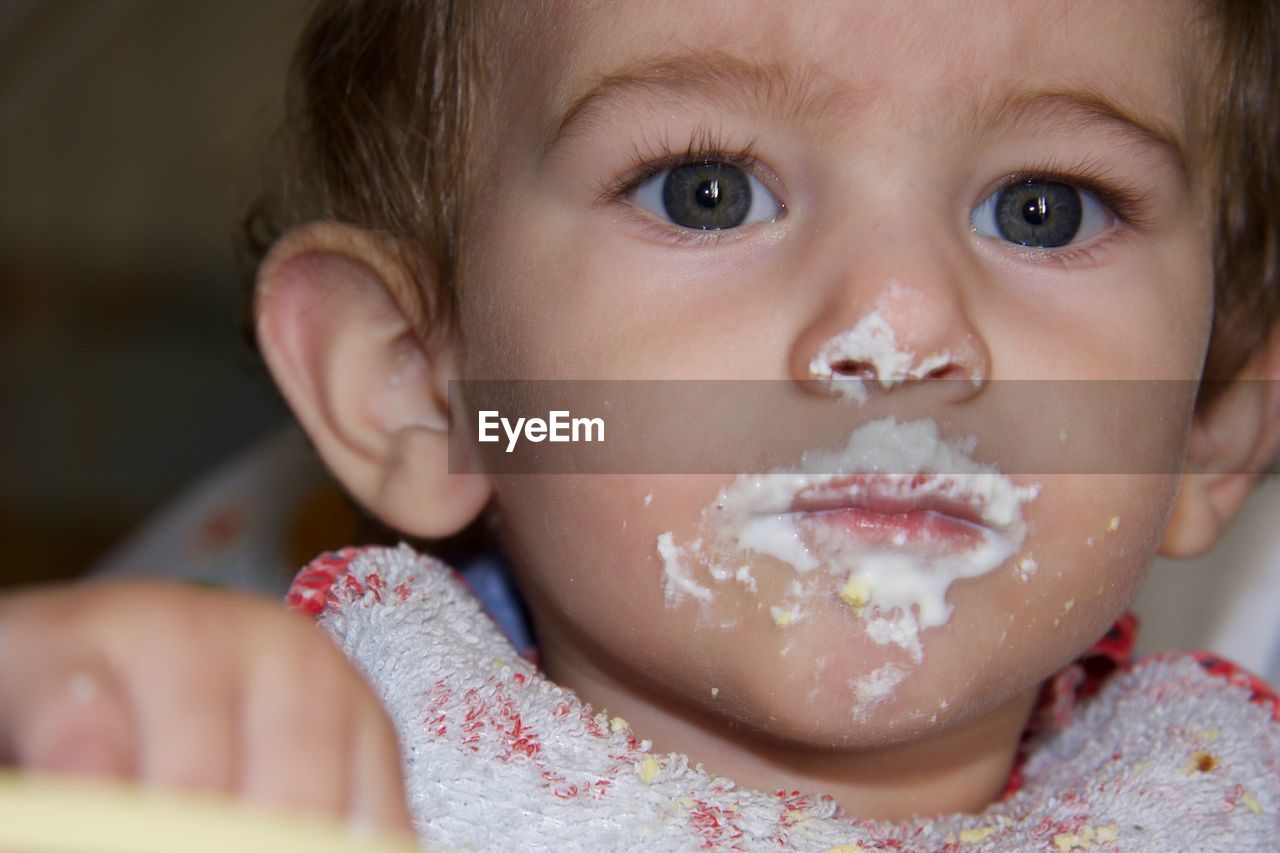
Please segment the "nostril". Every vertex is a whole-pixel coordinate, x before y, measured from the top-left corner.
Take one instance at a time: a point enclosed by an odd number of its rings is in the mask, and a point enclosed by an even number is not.
[[[833,375],[840,377],[864,379],[868,380],[877,378],[877,371],[873,363],[869,361],[852,359],[843,359],[831,362],[830,369]]]
[[[927,379],[956,379],[963,378],[965,371],[960,367],[952,363],[948,363],[937,367],[925,373],[922,378]]]

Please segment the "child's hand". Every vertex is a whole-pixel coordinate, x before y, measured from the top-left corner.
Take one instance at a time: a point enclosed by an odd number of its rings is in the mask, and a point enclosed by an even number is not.
[[[373,693],[336,647],[308,619],[262,601],[213,590],[153,582],[130,582],[105,585],[50,588],[0,598],[0,748],[4,759],[23,768],[117,776],[151,784],[229,793],[263,804],[343,816],[363,824],[409,830],[395,734]]]

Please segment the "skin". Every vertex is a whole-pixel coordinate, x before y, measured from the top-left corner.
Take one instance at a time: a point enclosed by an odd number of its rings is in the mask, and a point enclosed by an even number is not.
[[[1126,604],[1157,547],[1181,554],[1206,549],[1243,501],[1258,462],[1280,449],[1279,400],[1261,382],[1232,394],[1193,427],[1187,464],[1194,477],[1043,477],[1024,546],[1042,565],[1032,584],[1020,583],[1009,566],[951,590],[952,620],[924,636],[925,657],[887,701],[854,715],[846,682],[896,654],[869,643],[846,612],[822,613],[784,633],[763,617],[726,632],[699,623],[696,608],[666,606],[654,539],[665,530],[685,541],[725,477],[518,478],[449,469],[447,381],[456,378],[770,378],[809,395],[806,367],[822,343],[878,307],[908,348],[960,352],[945,368],[953,378],[1197,378],[1207,340],[1211,307],[1209,219],[1199,176],[1112,126],[1042,116],[1013,126],[972,122],[975,91],[997,100],[1013,86],[1090,87],[1178,142],[1189,137],[1184,18],[1190,7],[1153,0],[1122,3],[917,4],[780,4],[707,1],[692,15],[680,3],[545,3],[493,33],[490,110],[478,116],[466,208],[456,328],[424,325],[415,283],[385,238],[329,222],[303,225],[278,240],[258,275],[258,335],[266,362],[301,423],[349,493],[390,525],[416,537],[451,534],[493,506],[533,610],[548,675],[623,718],[660,750],[679,750],[746,785],[832,793],[853,814],[872,818],[983,807],[1002,788],[1032,695],[1041,679],[1089,645]],[[0,729],[20,765],[72,768],[105,751],[107,770],[161,784],[209,787],[268,801],[352,814],[348,791],[377,791],[367,809],[404,826],[393,744],[372,696],[331,646],[297,617],[217,593],[141,585],[128,595],[112,587],[59,589],[10,597],[1,609],[0,683],[7,698]],[[693,242],[619,194],[601,197],[634,167],[631,152],[680,153],[697,126],[709,124],[731,152],[753,141],[762,180],[786,206],[785,217]],[[1142,225],[1115,221],[1072,254],[1049,259],[973,233],[969,216],[1000,179],[1045,161],[1094,161],[1144,199]],[[711,46],[748,61],[785,64],[822,89],[818,100],[788,97],[773,106],[647,93],[607,104],[549,150],[564,111],[604,75],[654,54]],[[1141,415],[1079,412],[1069,428],[1084,446],[1108,447],[1112,435],[1149,435],[1177,471],[1190,402],[1170,399]],[[277,736],[303,722],[321,732],[381,732],[344,762]],[[100,675],[111,714],[77,714],[70,676],[84,667]],[[955,412],[981,414],[991,395],[989,381],[945,402]],[[1280,347],[1272,343],[1248,368],[1252,378],[1280,377]],[[314,677],[295,681],[292,658],[323,677],[331,703],[315,703]],[[208,690],[200,715],[174,682]],[[23,662],[29,648],[51,649],[46,667]],[[1115,514],[1124,524],[1090,548]],[[760,561],[761,576],[786,569]]]
[[[510,66],[490,159],[472,173],[477,199],[467,239],[490,250],[467,261],[458,340],[464,377],[804,379],[821,343],[878,307],[907,348],[961,353],[946,368],[956,378],[1193,379],[1199,374],[1211,318],[1210,240],[1197,186],[1168,151],[1135,141],[1109,124],[1049,115],[972,124],[981,101],[1039,89],[1097,92],[1185,148],[1186,12],[1158,3],[1058,5],[923,5],[917,14],[868,2],[803,10],[771,4],[707,3],[690,17],[676,4],[559,4],[539,23],[556,47]],[[685,542],[724,478],[492,478],[503,530],[531,604],[547,673],[596,705],[625,717],[658,748],[684,752],[746,785],[827,791],[861,817],[979,808],[1000,792],[1037,683],[1100,636],[1131,598],[1157,547],[1178,485],[1172,475],[1141,477],[1048,476],[1027,515],[1031,528],[1023,550],[1047,568],[1028,586],[1009,568],[952,588],[952,621],[925,634],[923,664],[870,642],[850,614],[835,606],[782,631],[759,609],[732,632],[704,624],[696,606],[667,606],[654,542],[666,530]],[[733,153],[751,144],[760,179],[786,206],[784,217],[707,237],[667,224],[632,197],[600,198],[634,167],[630,153],[677,154],[705,126]],[[968,218],[1000,178],[1044,162],[1087,163],[1144,198],[1141,225],[1116,218],[1096,234],[1062,250],[1029,251],[974,232]],[[546,148],[535,143],[554,138],[562,113],[596,81],[642,62],[711,46],[808,81],[825,111],[795,106],[799,96],[768,106],[730,95],[698,102],[663,91],[631,91],[594,102],[587,118]],[[1189,399],[1119,413],[1122,432],[1143,430],[1158,417],[1171,426],[1165,470],[1176,470]],[[860,710],[849,683],[889,661],[912,669],[889,699]],[[1082,411],[1066,425],[1083,440],[1104,435],[1103,412]],[[787,567],[747,554],[758,576],[785,579]],[[749,593],[728,589],[718,601],[725,611],[742,612]],[[979,387],[950,405],[978,408],[986,399]],[[1112,515],[1125,519],[1119,531],[1103,536]]]
[[[395,735],[378,702],[339,650],[306,618],[255,598],[169,583],[131,582],[31,589],[0,599],[0,747],[7,763],[42,773],[67,773],[133,780],[146,786],[219,792],[291,812],[342,818],[362,827],[401,832],[409,831]]]

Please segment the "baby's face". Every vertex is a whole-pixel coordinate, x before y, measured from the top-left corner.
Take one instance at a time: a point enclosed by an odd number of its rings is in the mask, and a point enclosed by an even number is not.
[[[1008,461],[982,413],[1006,379],[1196,379],[1206,347],[1211,311],[1210,239],[1190,162],[1191,6],[1162,0],[992,3],[653,2],[560,3],[520,24],[509,65],[494,68],[493,116],[479,126],[460,291],[463,376],[495,379],[755,379],[856,421],[864,376],[895,385],[866,405],[882,414],[915,378],[950,378],[936,408],[830,439],[788,435],[798,448],[846,454],[768,481],[720,476],[494,477],[502,524],[534,611],[551,676],[587,683],[589,673],[792,740],[863,745],[909,738],[928,727],[959,724],[1018,697],[1100,635],[1130,599],[1166,524],[1191,397],[1158,393],[1140,406],[1106,405],[1090,397],[1049,417],[1043,404],[1006,395],[999,406],[1002,435],[1048,431],[1063,448],[1094,449],[1123,463],[1126,448],[1154,448],[1156,475],[1034,474]],[[872,470],[921,475],[911,480],[833,476]],[[888,449],[901,441],[930,452],[911,460]]]

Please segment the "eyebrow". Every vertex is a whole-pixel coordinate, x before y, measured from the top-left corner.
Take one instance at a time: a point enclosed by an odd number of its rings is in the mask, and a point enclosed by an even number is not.
[[[776,62],[759,62],[720,51],[654,57],[634,63],[604,76],[565,109],[547,146],[548,151],[561,141],[587,129],[612,102],[633,97],[645,97],[696,103],[721,108],[727,106],[744,110],[782,109],[786,116],[809,119],[832,115],[869,97],[869,92],[844,89]]]
[[[741,111],[780,110],[785,117],[818,123],[847,116],[866,106],[875,95],[871,88],[841,84],[812,72],[805,73],[776,62],[761,62],[720,51],[661,56],[642,60],[600,77],[591,88],[573,100],[564,112],[545,148],[549,152],[566,139],[584,131],[599,120],[612,102],[638,97],[699,104],[712,108],[731,108]],[[965,121],[976,128],[1014,126],[1030,121],[1069,120],[1084,126],[1100,126],[1118,134],[1121,140],[1153,150],[1166,157],[1185,180],[1189,180],[1188,158],[1176,132],[1161,121],[1136,117],[1110,97],[1093,89],[1057,89],[1017,90],[985,97]]]
[[[1185,182],[1190,182],[1189,163],[1185,147],[1181,144],[1179,134],[1171,127],[1153,118],[1139,118],[1103,93],[1094,90],[1045,89],[1041,90],[1017,90],[990,101],[979,108],[976,123],[982,125],[1013,126],[1030,121],[1044,121],[1055,119],[1077,123],[1082,126],[1101,126],[1117,134],[1121,141],[1150,149],[1167,159]]]

